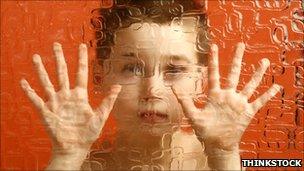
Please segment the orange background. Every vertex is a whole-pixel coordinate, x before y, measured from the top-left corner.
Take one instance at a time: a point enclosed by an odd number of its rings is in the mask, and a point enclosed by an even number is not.
[[[303,89],[303,35],[304,25],[300,20],[304,17],[301,8],[301,1],[261,1],[222,1],[213,0],[201,2],[206,5],[203,9],[208,15],[209,32],[212,40],[219,45],[220,53],[221,74],[225,79],[230,63],[234,45],[242,39],[246,44],[246,50],[243,62],[243,68],[239,86],[241,88],[249,80],[251,75],[256,69],[258,65],[258,61],[265,57],[269,58],[272,63],[254,97],[266,91],[274,82],[283,86],[285,89],[263,107],[255,117],[245,133],[240,144],[242,151],[242,158],[303,158],[303,98],[304,94]],[[52,52],[52,43],[56,41],[62,43],[69,70],[69,74],[72,87],[74,82],[78,59],[77,50],[79,43],[84,42],[88,44],[94,37],[94,31],[90,23],[91,11],[96,8],[112,6],[110,1],[103,0],[100,1],[1,1],[1,169],[35,170],[45,168],[50,158],[51,144],[37,112],[21,89],[19,84],[20,78],[26,78],[37,93],[46,99],[38,78],[32,63],[32,55],[36,53],[40,54],[50,76],[52,82],[57,85],[55,62]],[[103,135],[95,144],[93,148],[98,148],[102,141],[107,140],[111,143],[114,139],[115,127],[115,119],[111,117],[103,131]],[[90,102],[95,107],[101,100],[101,95],[94,90],[92,64],[89,77],[90,82],[89,86]],[[89,47],[90,65],[95,58],[95,47]]]

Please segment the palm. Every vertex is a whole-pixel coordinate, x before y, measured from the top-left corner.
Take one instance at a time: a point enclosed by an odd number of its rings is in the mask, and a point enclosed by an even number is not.
[[[188,95],[180,92],[173,88],[173,90],[183,108],[185,115],[191,119],[197,135],[201,138],[212,148],[217,148],[223,150],[232,150],[237,147],[243,133],[247,127],[250,121],[256,112],[271,98],[279,91],[280,87],[275,84],[264,94],[253,102],[249,103],[248,99],[250,98],[261,80],[264,73],[269,65],[269,61],[266,59],[261,60],[261,66],[253,76],[250,82],[246,85],[242,91],[237,92],[237,88],[241,67],[241,62],[245,47],[243,43],[238,43],[230,74],[228,76],[228,87],[223,89],[220,85],[219,78],[220,78],[218,68],[218,49],[216,45],[212,45],[211,52],[212,54],[208,66],[208,82],[209,86],[208,95],[208,100],[203,109],[199,109],[194,106],[192,98]]]
[[[80,102],[77,100],[72,99],[64,100],[60,99],[62,100],[58,100],[59,104],[54,110],[54,111],[50,113],[44,115],[49,115],[58,116],[46,121],[50,129],[52,135],[56,144],[62,148],[68,148],[69,145],[75,145],[80,147],[92,143],[98,136],[100,132],[101,126],[101,122],[102,120],[98,118],[92,109],[90,105],[86,102]]]
[[[70,89],[66,63],[65,62],[61,46],[59,43],[54,43],[54,51],[57,63],[57,72],[61,91],[55,92],[54,88],[48,77],[48,75],[43,65],[39,55],[34,55],[33,59],[42,84],[49,98],[47,102],[44,102],[35,92],[30,86],[27,81],[23,79],[21,82],[22,87],[30,99],[40,111],[52,140],[55,150],[71,150],[75,148],[89,148],[92,143],[97,139],[104,124],[114,104],[116,98],[120,90],[120,85],[112,86],[111,90],[96,110],[93,110],[88,102],[87,85],[88,66],[87,65],[88,61],[86,45],[82,44],[79,48],[79,70],[77,74],[77,81],[75,89]]]
[[[248,113],[252,113],[250,105],[247,100],[244,96],[230,91],[225,90],[221,90],[216,92],[214,96],[212,95],[209,96],[209,100],[205,108],[201,111],[200,115],[201,117],[205,116],[209,116],[210,120],[205,118],[203,119],[209,122],[204,122],[204,126],[200,121],[195,123],[200,127],[204,127],[204,132],[207,134],[199,135],[205,137],[209,137],[207,141],[212,144],[226,150],[232,149],[239,141],[243,132],[246,128],[251,118],[250,114]],[[231,99],[229,100],[223,100],[225,99]]]

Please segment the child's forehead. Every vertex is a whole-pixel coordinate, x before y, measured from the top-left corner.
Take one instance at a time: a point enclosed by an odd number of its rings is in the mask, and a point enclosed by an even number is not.
[[[166,24],[160,25],[156,23],[134,23],[129,27],[118,30],[115,34],[115,38],[114,40],[116,45],[119,45],[129,43],[135,44],[140,46],[142,43],[147,41],[152,42],[156,45],[171,44],[169,43],[180,42],[190,42],[195,45],[196,41],[197,33],[193,26],[189,24],[185,25],[179,25],[169,24],[171,25]]]
[[[120,46],[116,45],[113,49],[112,58],[129,58],[138,59],[146,61],[146,60],[151,61],[153,58],[153,61],[166,61],[170,60],[179,61],[181,60],[192,63],[196,63],[197,61],[198,55],[196,51],[194,49],[192,44],[190,43],[185,43],[181,44],[175,43],[176,44],[171,44],[165,48],[160,47],[156,47],[152,45],[147,45],[144,47],[140,47],[140,48],[130,45]],[[148,44],[150,43],[148,42],[144,42]]]
[[[121,29],[116,32],[115,39],[115,44],[113,47],[113,52],[115,56],[135,56],[140,57],[144,56],[149,57],[155,57],[160,56],[164,57],[169,56],[180,56],[191,59],[196,56],[196,32],[185,32],[190,29],[184,26],[174,25],[159,25],[155,23],[136,23],[127,28]]]

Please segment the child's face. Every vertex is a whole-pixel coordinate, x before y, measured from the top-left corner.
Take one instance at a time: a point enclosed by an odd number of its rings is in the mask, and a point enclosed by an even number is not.
[[[196,33],[193,27],[160,25],[153,23],[145,23],[141,24],[137,23],[116,32],[114,41],[113,52],[110,58],[103,63],[107,74],[104,81],[109,84],[113,84],[117,83],[123,86],[122,90],[117,100],[113,111],[117,119],[119,128],[134,131],[143,131],[158,134],[162,134],[173,126],[177,124],[183,115],[182,110],[175,97],[170,87],[175,86],[190,94],[195,94],[201,91],[202,76],[204,68],[197,65],[199,57],[196,50]]]

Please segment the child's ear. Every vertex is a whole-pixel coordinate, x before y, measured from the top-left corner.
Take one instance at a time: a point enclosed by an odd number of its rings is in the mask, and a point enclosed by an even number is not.
[[[195,103],[195,106],[201,109],[206,101],[206,97],[207,91],[206,89],[208,81],[207,74],[207,67],[203,67],[202,70],[203,68],[200,79],[197,81],[196,81],[194,98],[193,99]]]
[[[208,81],[207,72],[207,67],[202,67],[200,75],[202,76],[197,80],[195,84],[196,84],[195,87],[195,94],[198,95],[205,93],[207,92],[205,92],[207,85]]]
[[[94,90],[98,91],[99,89],[100,91],[103,84],[103,80],[104,81],[103,79],[104,67],[102,64],[102,60],[98,59],[96,59],[92,61],[91,65],[92,65],[93,81],[94,86]]]

